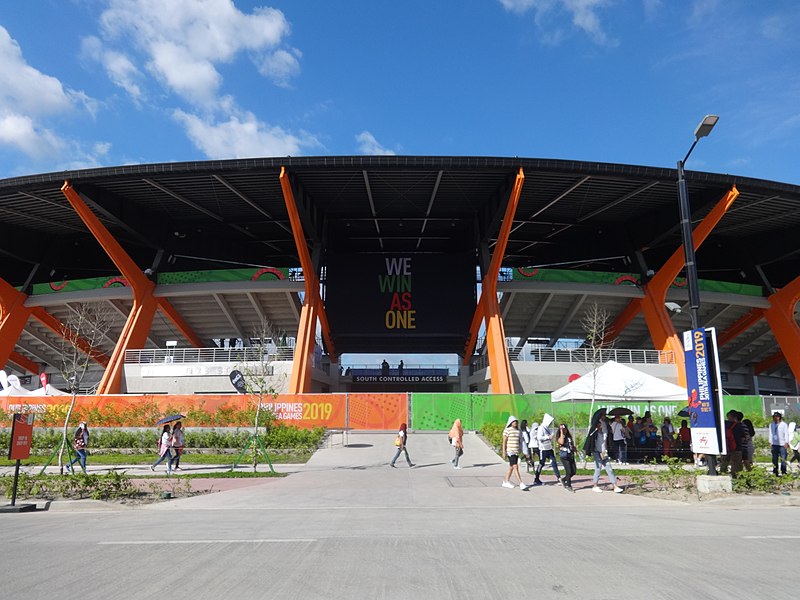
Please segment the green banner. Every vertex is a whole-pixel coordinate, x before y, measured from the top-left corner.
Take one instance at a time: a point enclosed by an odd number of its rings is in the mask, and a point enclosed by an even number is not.
[[[679,419],[678,413],[687,406],[687,402],[595,402],[593,409],[591,402],[551,402],[550,394],[524,394],[502,395],[465,393],[413,393],[411,398],[412,428],[418,430],[448,431],[456,418],[460,418],[465,430],[479,430],[487,423],[505,423],[509,415],[514,415],[521,421],[540,422],[545,412],[554,416],[556,421],[574,426],[587,424],[590,411],[605,408],[609,410],[620,407],[632,410],[635,416],[643,416],[648,410],[656,424],[660,424],[664,417]],[[762,415],[762,396],[724,396],[725,411],[735,409],[749,415]]]
[[[615,285],[640,285],[640,276],[630,273],[618,273],[575,270],[528,268],[520,267],[512,270],[513,281],[539,281],[589,283]],[[700,289],[705,291],[762,297],[761,287],[752,285],[700,279],[699,284]],[[677,277],[672,283],[670,287],[681,288],[686,286],[686,279]]]
[[[282,280],[289,279],[289,269],[285,268],[263,267],[265,268],[251,268],[158,273],[156,283],[160,285],[194,283],[243,281]],[[116,287],[128,287],[128,282],[120,275],[76,280],[69,280],[37,284],[33,285],[33,295],[38,295],[89,290]]]

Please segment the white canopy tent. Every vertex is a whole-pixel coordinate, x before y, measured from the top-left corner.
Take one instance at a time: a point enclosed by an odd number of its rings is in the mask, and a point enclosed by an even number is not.
[[[652,402],[687,402],[687,393],[686,389],[635,369],[612,361],[609,361],[588,373],[551,393],[551,402],[573,401],[573,430],[575,426],[574,402],[591,402],[590,414],[594,414],[594,402],[620,404],[627,402],[648,402],[648,411]]]
[[[54,387],[48,383],[46,386],[38,388],[32,391],[30,395],[39,396],[67,396],[72,395],[68,392],[66,392]]]
[[[552,402],[572,401],[623,402],[666,402],[687,401],[687,389],[613,361],[608,361],[599,367],[553,392],[551,396]]]

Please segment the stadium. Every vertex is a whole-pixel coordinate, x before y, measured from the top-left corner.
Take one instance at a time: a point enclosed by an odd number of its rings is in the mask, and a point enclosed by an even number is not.
[[[0,181],[0,366],[32,390],[41,372],[58,388],[61,338],[81,303],[100,303],[109,309],[111,327],[95,349],[93,367],[81,391],[102,394],[232,394],[226,371],[254,345],[267,348],[283,393],[398,392],[525,394],[550,392],[589,369],[597,321],[587,329],[587,313],[602,314],[602,361],[613,359],[677,384],[685,382],[680,333],[690,327],[675,170],[642,166],[512,157],[402,156],[329,156],[268,158],[134,165],[34,175]],[[699,324],[716,330],[725,393],[787,397],[799,395],[800,335],[797,316],[800,293],[800,186],[723,174],[686,171],[701,296]],[[405,366],[380,367],[382,355],[402,355]],[[458,357],[447,365],[439,356]]]

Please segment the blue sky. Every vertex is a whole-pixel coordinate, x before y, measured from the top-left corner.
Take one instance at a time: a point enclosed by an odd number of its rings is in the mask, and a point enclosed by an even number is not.
[[[450,2],[284,2],[213,0],[10,0],[0,3],[0,177],[119,164],[261,156],[379,154],[515,156],[585,160],[672,167],[688,151],[695,126],[707,112],[721,115],[716,130],[695,149],[687,168],[800,183],[800,3],[795,0],[497,0]]]

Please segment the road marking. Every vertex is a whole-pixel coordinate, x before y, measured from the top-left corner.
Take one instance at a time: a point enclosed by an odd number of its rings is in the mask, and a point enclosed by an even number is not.
[[[306,538],[281,538],[277,539],[243,539],[189,540],[140,540],[118,541],[101,541],[97,543],[100,545],[151,545],[174,544],[222,544],[235,543],[239,544],[250,543],[304,543],[316,542],[316,539]]]
[[[800,535],[763,535],[761,536],[743,536],[743,539],[800,539]]]

